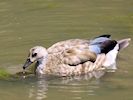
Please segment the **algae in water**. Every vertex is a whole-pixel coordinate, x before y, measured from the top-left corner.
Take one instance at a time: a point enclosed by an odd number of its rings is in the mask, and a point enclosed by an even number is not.
[[[5,70],[0,68],[0,79],[5,79],[10,77],[11,75]]]

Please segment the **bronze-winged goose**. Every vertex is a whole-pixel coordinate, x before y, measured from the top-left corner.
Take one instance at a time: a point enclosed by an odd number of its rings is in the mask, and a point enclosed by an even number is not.
[[[118,41],[110,39],[110,35],[102,35],[98,37],[97,37],[92,40],[74,39],[72,39],[64,41],[59,42],[53,45],[49,48],[47,49],[41,46],[36,46],[30,49],[30,52],[28,57],[23,67],[23,69],[27,68],[28,66],[34,62],[36,62],[36,73],[41,74],[49,74],[61,76],[68,76],[77,75],[86,74],[95,70],[106,69],[116,69],[116,58],[119,51],[119,50],[124,48],[128,46],[129,42],[131,39],[129,38]]]

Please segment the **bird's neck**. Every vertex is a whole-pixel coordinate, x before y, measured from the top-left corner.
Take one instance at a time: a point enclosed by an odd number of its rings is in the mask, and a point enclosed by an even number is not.
[[[38,62],[36,70],[37,75],[38,74],[44,74],[44,71],[46,67],[47,57],[43,57],[36,62]]]

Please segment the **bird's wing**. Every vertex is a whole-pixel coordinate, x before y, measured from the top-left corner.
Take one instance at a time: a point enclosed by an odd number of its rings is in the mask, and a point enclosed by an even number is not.
[[[67,50],[64,52],[64,60],[63,58],[64,63],[69,65],[74,66],[81,64],[82,64],[88,61],[95,62],[96,58],[96,54],[90,51],[88,50],[90,49],[83,48],[85,49],[81,48],[83,49],[76,48],[72,48]]]

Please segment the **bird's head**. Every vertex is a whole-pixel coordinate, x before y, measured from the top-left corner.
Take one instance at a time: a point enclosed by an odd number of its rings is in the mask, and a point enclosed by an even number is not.
[[[36,46],[30,49],[28,57],[23,67],[23,69],[24,69],[31,65],[32,63],[40,60],[47,57],[48,54],[46,48],[45,48],[41,46]]]

